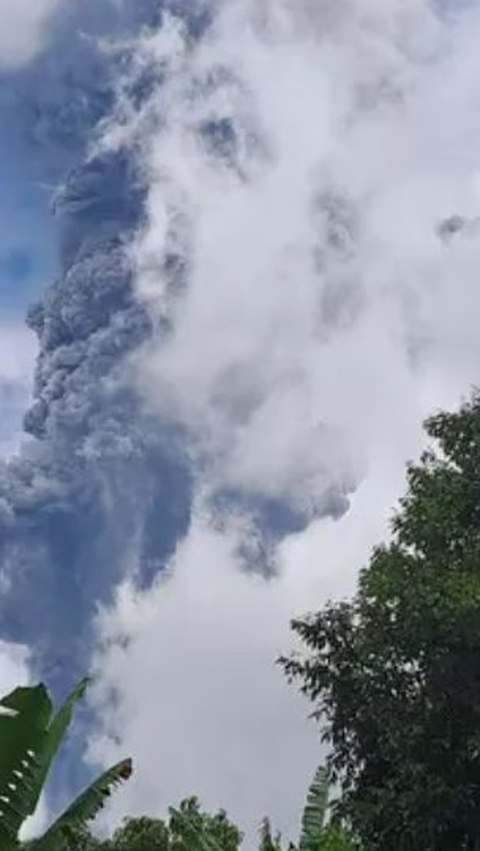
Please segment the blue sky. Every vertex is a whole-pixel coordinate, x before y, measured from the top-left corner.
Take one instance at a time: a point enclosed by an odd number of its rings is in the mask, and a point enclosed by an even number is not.
[[[25,174],[28,161],[25,150],[20,152],[6,141],[0,150],[1,163],[2,205],[0,212],[0,223],[3,244],[0,259],[0,275],[3,310],[10,313],[24,312],[27,306],[43,289],[56,271],[56,245],[49,210],[49,189],[36,183],[31,175]]]
[[[160,812],[183,795],[198,793],[209,807],[226,806],[251,834],[267,811],[287,835],[293,835],[305,788],[322,753],[306,707],[282,679],[274,659],[290,647],[289,618],[333,596],[349,594],[372,545],[388,535],[387,517],[404,488],[404,464],[423,449],[422,418],[440,406],[454,406],[478,380],[478,291],[480,178],[478,98],[480,15],[471,4],[432,6],[424,0],[340,0],[328,3],[245,0],[196,4],[143,0],[19,0],[0,6],[0,617],[0,685],[42,676],[58,695],[87,667],[97,675],[87,719],[50,792],[47,809],[79,781],[89,766],[132,754],[138,769],[107,815],[111,825],[126,812]],[[438,237],[439,224],[452,213],[464,217],[464,228],[449,242]]]
[[[26,308],[43,290],[56,270],[56,253],[55,238],[49,213],[49,192],[35,182],[35,170],[30,167],[32,155],[17,128],[11,125],[12,110],[8,105],[9,89],[13,82],[7,78],[2,87],[4,96],[0,134],[0,182],[2,189],[0,204],[0,230],[2,234],[2,243],[0,251],[0,319],[3,341],[0,371],[0,395],[3,411],[0,445],[7,451],[15,447],[28,397],[36,348],[35,341],[24,326]]]

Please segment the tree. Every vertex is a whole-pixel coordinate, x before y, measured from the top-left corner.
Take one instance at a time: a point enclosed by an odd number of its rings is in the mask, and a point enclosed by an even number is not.
[[[293,627],[304,643],[305,651],[282,660],[289,677],[300,682],[301,688],[315,703],[315,715],[323,724],[323,739],[330,746],[329,769],[341,790],[335,811],[349,820],[370,851],[477,851],[480,847],[480,397],[477,392],[457,413],[441,413],[426,421],[426,431],[434,443],[417,464],[408,466],[408,489],[392,522],[393,541],[375,549],[368,565],[361,571],[357,593],[351,602],[328,603],[319,613],[293,621]]]
[[[12,851],[20,846],[18,835],[23,822],[35,811],[50,768],[70,723],[75,704],[84,694],[89,681],[83,679],[73,690],[57,714],[53,715],[53,707],[48,693],[43,684],[33,687],[18,688],[0,701],[0,851]],[[34,851],[62,851],[66,846],[69,833],[94,817],[115,785],[130,776],[132,769],[130,760],[124,760],[104,773],[80,795],[73,802],[48,830],[43,837],[27,844]]]
[[[238,851],[242,837],[238,829],[227,817],[226,813],[221,809],[215,816],[202,811],[196,797],[184,799],[177,808],[170,808],[168,822],[151,817],[127,818],[122,826],[116,830],[111,838],[100,842],[86,832],[77,831],[71,835],[68,851]]]
[[[80,826],[73,826],[65,837],[64,851],[110,851],[110,847],[109,842],[105,843],[92,835],[85,825]]]
[[[144,817],[126,819],[123,825],[114,833],[112,840],[103,844],[101,851],[170,851],[171,846],[169,828],[162,820],[150,818]]]
[[[282,851],[281,846],[281,840],[280,836],[273,836],[270,820],[266,817],[262,823],[260,830],[260,840],[259,851]]]
[[[242,835],[236,826],[231,822],[223,810],[213,816],[207,813],[202,812],[197,797],[192,797],[183,801],[178,809],[171,808],[169,826],[171,834],[171,851],[238,851],[242,839]]]

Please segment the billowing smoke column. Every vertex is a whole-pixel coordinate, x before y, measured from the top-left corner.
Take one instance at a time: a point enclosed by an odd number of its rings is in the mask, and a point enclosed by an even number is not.
[[[53,686],[65,686],[88,661],[88,626],[97,606],[129,568],[143,585],[156,573],[188,527],[190,507],[190,478],[175,438],[148,422],[125,376],[124,364],[130,353],[151,334],[151,323],[144,308],[135,299],[124,245],[130,231],[138,223],[142,208],[142,189],[126,157],[119,156],[85,157],[85,139],[111,103],[107,63],[92,44],[72,37],[75,22],[68,20],[69,49],[62,53],[61,44],[67,24],[59,25],[56,43],[21,79],[24,96],[22,120],[31,133],[35,154],[41,161],[45,176],[56,179],[83,152],[85,164],[71,169],[55,195],[54,206],[60,241],[60,267],[57,279],[28,313],[28,323],[38,337],[39,349],[32,406],[25,416],[26,439],[19,455],[0,467],[0,556],[2,587],[0,610],[2,638],[30,644],[39,668]],[[48,97],[37,92],[36,81],[39,77],[55,83]],[[154,4],[142,4],[147,19]]]
[[[189,479],[171,441],[142,421],[137,401],[122,379],[123,360],[150,332],[148,317],[132,296],[130,273],[126,264],[122,235],[138,213],[138,204],[125,164],[112,160],[93,162],[70,177],[57,202],[63,237],[63,273],[41,302],[30,310],[28,322],[38,335],[40,350],[35,381],[35,402],[25,417],[25,427],[36,440],[25,444],[22,455],[4,469],[2,480],[2,561],[5,585],[2,597],[3,623],[7,637],[31,643],[46,659],[62,666],[59,652],[70,656],[81,639],[96,604],[123,574],[132,545],[139,554],[138,579],[146,582],[170,553],[178,537],[187,529],[189,510]]]

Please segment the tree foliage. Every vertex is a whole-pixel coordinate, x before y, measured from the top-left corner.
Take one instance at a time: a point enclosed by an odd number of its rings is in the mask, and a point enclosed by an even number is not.
[[[203,812],[196,797],[184,799],[177,808],[170,808],[168,821],[146,817],[126,819],[121,827],[115,831],[111,838],[101,841],[90,835],[82,827],[71,834],[68,851],[239,851],[243,835],[222,810],[214,815]],[[332,823],[327,820],[328,794],[328,775],[322,767],[317,772],[309,790],[303,815],[301,837],[297,851],[361,851],[350,834],[340,823]],[[281,836],[273,833],[270,820],[265,817],[259,832],[259,851],[283,851]],[[290,844],[288,851],[296,851],[297,846]]]
[[[231,822],[223,810],[213,816],[201,811],[197,798],[193,797],[183,801],[178,809],[171,808],[169,825],[172,838],[171,851],[238,851],[242,836],[237,827]]]
[[[161,819],[152,819],[144,816],[142,817],[126,819],[124,823],[114,834],[112,840],[103,843],[101,847],[102,851],[170,851],[170,833],[166,824]]]
[[[304,643],[305,652],[283,660],[288,676],[299,681],[302,689],[315,702],[315,713],[323,725],[323,738],[331,747],[329,766],[333,780],[340,783],[341,793],[335,811],[349,820],[371,851],[473,851],[480,848],[480,398],[477,394],[456,413],[440,413],[426,422],[426,430],[435,446],[408,468],[408,490],[393,521],[393,539],[388,545],[378,546],[360,576],[358,590],[352,602],[329,603],[318,613],[295,621],[292,626]]]
[[[71,836],[68,851],[145,851],[238,851],[242,837],[238,829],[228,818],[223,809],[214,815],[203,812],[196,797],[184,799],[177,808],[170,808],[167,821],[160,819],[147,817],[127,818],[121,827],[116,830],[111,838],[101,841],[83,831],[77,831]]]
[[[262,823],[260,830],[260,836],[259,851],[282,851],[281,846],[281,838],[279,835],[275,836],[272,833],[272,827],[269,819],[265,818]]]

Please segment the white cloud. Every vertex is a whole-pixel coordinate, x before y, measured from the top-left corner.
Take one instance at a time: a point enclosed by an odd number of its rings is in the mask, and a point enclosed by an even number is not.
[[[104,760],[125,750],[138,759],[138,773],[117,806],[155,811],[181,795],[197,791],[209,806],[224,804],[249,830],[266,811],[290,833],[315,759],[315,731],[303,727],[304,705],[286,689],[272,663],[278,651],[289,648],[288,621],[291,613],[318,606],[328,596],[348,593],[371,545],[388,533],[386,516],[403,487],[403,464],[422,447],[421,419],[435,407],[456,404],[478,378],[480,358],[478,277],[480,242],[474,228],[445,243],[435,234],[439,220],[456,212],[471,218],[479,213],[478,11],[464,11],[447,24],[434,16],[429,3],[384,0],[328,2],[226,2],[216,27],[196,50],[184,49],[181,27],[170,19],[162,33],[143,37],[137,47],[137,66],[157,65],[167,80],[138,115],[126,101],[106,132],[105,145],[136,144],[150,186],[147,222],[134,247],[139,294],[157,319],[167,317],[173,324],[135,361],[136,374],[148,408],[186,430],[193,462],[198,465],[198,520],[177,554],[172,580],[140,595],[124,587],[114,608],[100,623],[105,644],[99,658],[98,701],[108,706],[93,752]],[[315,509],[329,484],[362,481],[341,521],[315,520],[304,533],[287,538],[279,547],[279,578],[268,585],[239,572],[231,517],[216,525],[204,510],[201,496],[224,484]],[[234,124],[237,140],[229,163],[209,153],[198,127],[217,120],[228,150],[225,117]],[[184,254],[187,281],[175,292],[162,266],[166,252]]]
[[[48,33],[48,27],[51,16],[64,0],[0,0],[0,65],[8,68],[19,67],[33,58],[44,46]]]
[[[0,457],[9,456],[17,450],[22,437],[22,419],[30,397],[34,366],[37,352],[37,343],[34,334],[15,318],[0,320],[0,407],[1,411],[0,434]]]
[[[286,682],[275,659],[292,648],[289,618],[317,605],[333,590],[340,595],[351,593],[358,566],[365,561],[371,546],[387,533],[387,507],[403,483],[403,465],[384,455],[375,476],[363,485],[353,499],[351,510],[340,523],[331,520],[313,524],[306,533],[290,537],[279,550],[280,577],[270,581],[241,571],[234,551],[242,536],[233,524],[228,531],[213,530],[204,516],[198,516],[172,563],[169,578],[159,580],[152,591],[140,593],[127,583],[120,588],[114,609],[102,613],[99,624],[103,644],[97,659],[98,679],[92,697],[100,722],[88,752],[91,760],[109,763],[131,753],[135,763],[135,776],[113,800],[107,821],[114,826],[124,814],[165,814],[167,806],[190,794],[198,794],[206,808],[224,807],[245,831],[247,848],[252,847],[260,820],[268,813],[285,837],[296,838],[307,787],[314,770],[324,755],[315,726],[307,718],[310,708]]]
[[[21,645],[0,641],[0,695],[4,696],[18,686],[28,684],[30,679],[29,670],[29,653],[27,648]]]
[[[275,665],[275,658],[285,646],[285,624],[289,613],[276,586],[253,580],[235,569],[231,540],[198,524],[178,553],[171,582],[162,583],[150,594],[136,596],[128,586],[120,590],[117,610],[103,621],[104,639],[111,644],[102,660],[103,676],[97,691],[100,714],[105,700],[105,736],[100,736],[91,748],[92,757],[115,760],[119,752],[134,754],[136,775],[115,801],[113,815],[145,811],[165,813],[167,806],[190,794],[199,794],[206,807],[226,806],[232,817],[251,830],[267,812],[283,812],[281,826],[291,827],[292,814],[301,804],[309,769],[315,765],[311,732],[304,717],[308,707],[299,705]],[[110,686],[117,691],[124,676],[129,685],[116,709],[109,706]],[[124,635],[132,635],[132,643],[123,651],[117,641]],[[283,741],[286,729],[291,741]]]
[[[24,322],[13,318],[0,321],[0,376],[4,379],[12,381],[24,381],[26,376],[31,374],[37,351],[37,345],[35,335],[25,326]]]

